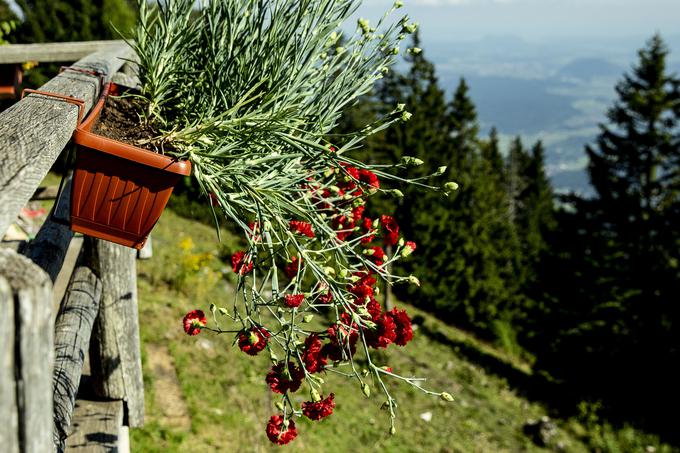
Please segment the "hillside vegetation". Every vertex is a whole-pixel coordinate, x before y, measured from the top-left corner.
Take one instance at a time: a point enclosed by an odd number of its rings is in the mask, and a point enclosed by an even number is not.
[[[414,341],[406,348],[393,347],[381,355],[384,363],[404,374],[412,374],[429,378],[425,386],[450,391],[457,401],[448,404],[394,382],[394,394],[401,405],[396,435],[388,436],[388,417],[380,409],[382,400],[376,390],[370,399],[365,398],[358,387],[329,373],[327,379],[335,390],[337,406],[334,414],[323,422],[298,421],[298,429],[303,434],[296,440],[295,451],[305,451],[476,452],[560,451],[571,452],[600,451],[672,451],[654,439],[628,428],[614,429],[589,417],[587,407],[581,419],[553,420],[557,429],[545,448],[538,446],[524,431],[525,422],[550,414],[550,407],[522,396],[531,389],[522,388],[522,382],[531,382],[531,364],[488,345],[412,306],[397,304],[407,308],[417,324]],[[184,219],[168,209],[154,231],[154,258],[139,262],[139,300],[146,397],[146,426],[132,431],[131,447],[133,451],[156,452],[267,451],[285,447],[272,446],[265,436],[264,424],[275,410],[262,375],[270,365],[266,356],[248,357],[232,345],[233,338],[205,333],[190,338],[182,332],[181,318],[189,310],[197,308],[206,310],[210,303],[229,305],[231,296],[229,288],[230,271],[222,258],[237,246],[234,238],[224,231],[222,246],[216,241],[214,229],[202,223]],[[167,369],[174,364],[178,379],[177,396],[167,386]],[[176,406],[178,397],[185,402],[185,423],[177,422]],[[159,358],[151,355],[167,347],[169,363],[164,367],[158,365]],[[297,395],[299,400],[308,397],[302,390]]]

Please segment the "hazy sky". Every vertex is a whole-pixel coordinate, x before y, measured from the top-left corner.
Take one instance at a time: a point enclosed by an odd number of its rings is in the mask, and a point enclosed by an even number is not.
[[[489,35],[514,35],[531,40],[565,37],[590,37],[649,36],[658,31],[665,35],[680,34],[680,0],[404,0],[404,11],[423,26],[422,33],[427,41],[435,40],[440,41],[475,39]],[[360,13],[370,18],[376,18],[392,4],[392,0],[365,0]]]

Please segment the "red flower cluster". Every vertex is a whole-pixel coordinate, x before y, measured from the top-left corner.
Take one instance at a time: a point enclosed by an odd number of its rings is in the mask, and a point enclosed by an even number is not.
[[[252,271],[253,267],[252,261],[246,258],[246,251],[238,251],[232,255],[231,260],[232,266],[232,270],[239,275],[243,276],[247,274]]]
[[[328,397],[319,401],[315,402],[304,402],[302,405],[302,411],[304,415],[310,419],[315,421],[320,420],[331,415],[335,406],[334,399],[334,394],[330,393]]]
[[[290,263],[287,264],[285,268],[285,273],[288,278],[292,279],[296,277],[298,273],[298,267],[301,273],[304,265],[304,259],[293,256]]]
[[[392,246],[396,245],[399,239],[399,227],[393,216],[383,215],[380,218],[380,222],[382,226],[383,232],[383,238],[385,245]]]
[[[288,391],[293,392],[297,391],[299,388],[305,375],[303,370],[298,367],[292,362],[288,362],[287,367],[284,367],[284,362],[279,362],[271,368],[270,372],[266,375],[266,381],[273,392],[283,394]]]
[[[287,444],[296,438],[298,433],[294,422],[291,418],[287,420],[288,426],[284,427],[284,417],[281,415],[273,415],[270,419],[266,427],[266,432],[267,436],[271,442],[279,445],[283,445]]]
[[[322,353],[322,343],[316,334],[312,334],[306,338],[302,355],[302,360],[307,371],[307,372],[313,374],[322,371],[325,367],[327,363],[326,357]]]
[[[266,347],[270,333],[262,327],[253,327],[253,328],[240,332],[238,338],[238,344],[240,349],[247,354],[254,356],[261,352]]]
[[[284,297],[285,305],[289,307],[290,308],[295,308],[301,305],[301,304],[304,300],[304,294],[286,294]]]
[[[312,229],[312,225],[310,223],[298,220],[291,220],[289,223],[289,228],[293,231],[299,234],[304,235],[310,238],[314,238],[315,234]]]
[[[199,335],[201,328],[206,326],[207,322],[206,316],[203,311],[199,310],[192,310],[185,315],[183,319],[183,325],[185,333],[191,336]]]

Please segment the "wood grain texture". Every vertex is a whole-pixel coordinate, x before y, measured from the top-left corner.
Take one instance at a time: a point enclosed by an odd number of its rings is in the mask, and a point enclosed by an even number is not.
[[[53,376],[54,426],[54,436],[55,450],[61,453],[64,449],[64,443],[68,433],[83,368],[84,359],[88,351],[91,334],[95,319],[98,313],[102,287],[99,279],[90,269],[84,266],[80,266],[74,271],[63,303],[58,314],[55,325],[55,364]]]
[[[12,289],[8,281],[0,274],[0,320],[4,320],[0,325],[0,414],[2,418],[0,425],[0,446],[9,453],[18,453],[19,444],[18,415],[16,400],[15,363],[14,359],[15,349],[14,310],[14,299]]]
[[[66,453],[100,453],[121,452],[118,450],[123,420],[123,406],[122,401],[95,401],[78,399],[76,403],[73,419],[73,427],[72,434],[66,439]]]
[[[12,291],[14,306],[14,342],[15,350],[14,365],[17,401],[19,450],[28,453],[41,453],[53,449],[52,434],[52,374],[54,358],[54,347],[52,317],[52,283],[46,273],[27,258],[7,249],[0,249],[0,273],[6,280]]]
[[[5,45],[0,48],[0,64],[7,64],[24,63],[28,61],[49,62],[73,62],[93,53],[108,48],[123,45],[125,41],[119,40],[102,40],[98,41],[65,42],[51,43],[21,44],[15,44]]]
[[[96,321],[90,346],[90,367],[95,394],[101,397],[125,400],[127,420],[130,427],[142,426],[144,419],[144,393],[141,362],[138,316],[136,271],[136,250],[109,242],[88,238],[87,242],[91,243],[91,266],[102,282],[102,295],[99,314]]]
[[[72,183],[70,176],[64,183],[63,193],[58,203],[54,206],[52,211],[33,240],[29,242],[23,254],[30,259],[45,271],[53,282],[55,281],[62,268],[67,251],[74,234],[68,225],[57,223],[52,220],[53,215],[60,219],[68,219],[70,211],[70,199]]]
[[[67,102],[44,96],[32,94],[0,113],[0,196],[0,234],[3,234],[15,219],[20,210],[32,196],[51,166],[69,141],[77,123],[78,107]],[[44,85],[40,90],[74,97],[85,101],[85,111],[88,113],[100,93],[99,77],[70,71],[65,71]],[[123,58],[130,57],[131,51],[126,45],[115,45],[88,56],[75,63],[73,67],[104,72],[107,79],[124,63]]]
[[[73,273],[75,269],[83,247],[83,237],[78,236],[72,239],[65,256],[62,267],[53,285],[53,303],[55,316],[59,312],[61,303],[65,295]]]

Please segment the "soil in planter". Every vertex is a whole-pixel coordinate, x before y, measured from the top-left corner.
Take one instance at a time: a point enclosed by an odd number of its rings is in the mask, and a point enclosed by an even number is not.
[[[105,137],[152,151],[160,153],[167,151],[174,150],[174,148],[166,143],[162,147],[157,143],[149,143],[148,140],[159,136],[159,133],[153,129],[150,125],[144,123],[139,116],[140,105],[138,100],[128,97],[117,97],[109,96],[106,100],[102,113],[98,121],[94,124],[92,132]]]

